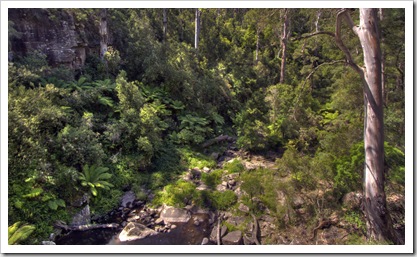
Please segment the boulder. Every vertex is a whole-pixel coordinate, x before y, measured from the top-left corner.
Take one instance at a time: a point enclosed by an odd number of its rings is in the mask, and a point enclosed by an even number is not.
[[[86,193],[83,194],[83,195],[79,197],[71,203],[72,206],[77,207],[81,207],[86,203],[87,203],[89,199],[89,195]]]
[[[160,219],[161,218],[166,222],[164,223],[173,222],[179,222],[183,223],[188,222],[188,221],[191,217],[191,216],[187,210],[179,208],[172,207],[170,206],[166,206],[162,211],[160,215]]]
[[[157,225],[161,225],[164,224],[164,220],[162,218],[158,218],[155,220],[155,224]]]
[[[229,233],[222,238],[222,243],[225,245],[238,245],[242,244],[242,232],[240,231],[233,231]]]
[[[249,212],[249,207],[245,205],[242,203],[241,202],[238,208],[240,211],[247,213]]]
[[[246,245],[254,245],[256,244],[254,240],[253,239],[246,236],[244,236],[243,239],[243,244]]]
[[[121,203],[121,207],[128,208],[132,207],[134,200],[135,202],[136,197],[135,193],[132,191],[128,191],[122,196]]]
[[[304,204],[305,203],[302,197],[298,195],[295,195],[293,199],[293,204],[294,208],[298,209],[301,208]]]
[[[283,206],[285,205],[286,201],[286,197],[284,192],[280,190],[276,192],[276,199],[279,204]]]
[[[209,189],[208,188],[208,186],[203,183],[201,184],[195,189],[201,191]]]
[[[213,228],[213,229],[210,235],[210,240],[214,241],[215,243],[217,240],[217,226],[216,224]],[[226,226],[222,226],[221,228],[220,235],[221,239],[227,232],[227,228]]]
[[[56,243],[52,241],[42,241],[42,243],[40,244],[45,245],[56,245]]]
[[[90,209],[88,203],[79,213],[75,214],[70,225],[75,226],[81,225],[85,225],[90,224],[91,220]]]
[[[209,173],[211,171],[210,168],[206,167],[203,167],[203,172],[205,173]]]
[[[214,152],[210,154],[210,157],[215,160],[217,160],[220,156],[220,154],[216,152]]]
[[[193,168],[195,169],[191,169],[190,172],[192,176],[193,179],[200,179],[202,171],[198,168]]]
[[[220,185],[217,185],[216,190],[222,192],[227,190],[227,186],[226,186],[222,184],[218,184]],[[227,181],[226,184],[227,185]]]
[[[206,237],[204,238],[203,239],[201,245],[207,245],[209,243],[209,239]]]
[[[345,195],[344,196],[342,200],[344,206],[349,209],[353,210],[357,210],[360,209],[361,204],[363,196],[362,197],[362,193],[358,192],[350,192]]]
[[[235,226],[238,226],[244,223],[245,222],[245,218],[243,217],[236,216],[232,216],[227,219],[227,222]]]
[[[139,223],[133,222],[129,222],[124,228],[120,234],[119,235],[119,240],[123,242],[125,241],[129,241],[141,239],[150,236],[158,234],[156,231],[146,227],[145,225]]]

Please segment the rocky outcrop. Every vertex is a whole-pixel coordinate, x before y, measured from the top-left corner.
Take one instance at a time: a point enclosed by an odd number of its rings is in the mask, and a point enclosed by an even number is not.
[[[29,9],[9,9],[9,20],[14,23],[14,27],[21,36],[12,39],[12,55],[25,55],[34,51],[39,51],[46,55],[48,61],[51,66],[56,66],[63,65],[73,69],[79,69],[84,65],[87,55],[99,48],[99,42],[95,42],[94,38],[99,38],[98,29],[93,25],[86,29],[77,22],[74,14],[71,10],[57,9],[45,9],[41,8]]]

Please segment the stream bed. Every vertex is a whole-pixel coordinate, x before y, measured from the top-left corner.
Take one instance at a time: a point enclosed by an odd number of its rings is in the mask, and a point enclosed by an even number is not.
[[[117,238],[122,229],[114,229],[110,228],[104,229],[95,229],[84,231],[72,231],[56,240],[56,245],[137,245],[200,245],[205,237],[209,238],[211,231],[211,227],[208,221],[209,219],[208,214],[193,214],[187,223],[171,223],[176,226],[176,227],[165,233],[161,233],[141,239],[129,241],[121,241]],[[201,221],[197,226],[195,223],[196,218]]]

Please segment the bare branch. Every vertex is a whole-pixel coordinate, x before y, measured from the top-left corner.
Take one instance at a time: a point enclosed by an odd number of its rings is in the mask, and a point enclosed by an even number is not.
[[[362,78],[364,77],[364,73],[363,69],[358,66],[353,60],[352,56],[349,50],[344,44],[341,38],[341,24],[343,16],[345,16],[350,26],[355,33],[357,33],[357,30],[353,28],[355,27],[349,13],[347,9],[343,9],[337,13],[335,37],[336,43],[340,50],[344,52],[348,65],[352,67]]]
[[[319,35],[327,35],[333,37],[335,37],[335,34],[331,32],[327,31],[317,31],[319,32],[310,33],[312,34],[303,35],[299,37],[291,39],[293,40],[291,41],[297,41],[303,39],[305,39]]]

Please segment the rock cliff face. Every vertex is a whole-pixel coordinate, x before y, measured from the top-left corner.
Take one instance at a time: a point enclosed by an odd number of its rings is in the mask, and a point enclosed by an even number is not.
[[[83,25],[75,22],[74,14],[69,11],[62,9],[25,9],[9,9],[9,20],[13,21],[15,30],[21,33],[21,37],[12,39],[11,55],[23,55],[36,50],[46,54],[49,64],[52,66],[64,65],[73,69],[79,69],[84,65],[87,55],[99,50],[99,37],[98,28],[92,24],[87,32]],[[97,38],[96,41],[91,39]]]

